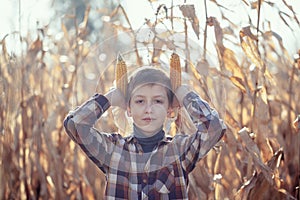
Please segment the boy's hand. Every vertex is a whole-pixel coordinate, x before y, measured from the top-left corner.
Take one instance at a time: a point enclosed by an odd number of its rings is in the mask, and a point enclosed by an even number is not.
[[[124,109],[126,109],[126,104],[124,96],[120,90],[116,88],[113,88],[104,95],[108,100],[111,106],[115,106],[120,107]]]
[[[186,95],[191,91],[187,85],[182,85],[180,86],[176,89],[174,102],[173,105],[175,107],[184,105],[183,104],[183,100]]]

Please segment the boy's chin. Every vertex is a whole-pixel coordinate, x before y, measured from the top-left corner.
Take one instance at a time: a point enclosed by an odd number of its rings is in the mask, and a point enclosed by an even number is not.
[[[142,126],[144,127],[140,127],[138,128],[142,131],[144,135],[150,137],[154,135],[161,130],[159,129],[161,128],[156,128],[148,126]]]

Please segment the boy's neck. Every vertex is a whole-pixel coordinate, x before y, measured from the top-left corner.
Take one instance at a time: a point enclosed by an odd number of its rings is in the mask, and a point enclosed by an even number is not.
[[[150,138],[154,136],[158,133],[162,131],[163,127],[163,126],[156,132],[152,134],[149,135],[144,133],[145,132],[134,124],[133,125],[133,135],[138,138],[143,138],[147,139],[145,138]]]
[[[134,130],[133,134],[136,138],[138,142],[141,146],[144,152],[144,153],[148,153],[152,151],[159,142],[164,138],[165,134],[163,130],[164,129],[161,129],[155,134],[149,137],[148,135],[148,137],[144,134],[143,134],[139,128],[134,125]]]

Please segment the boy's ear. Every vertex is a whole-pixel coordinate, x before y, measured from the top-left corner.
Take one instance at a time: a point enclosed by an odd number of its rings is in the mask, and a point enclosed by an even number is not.
[[[130,117],[132,117],[131,112],[131,110],[129,106],[127,106],[127,115]]]
[[[167,117],[169,118],[173,118],[174,116],[174,111],[172,107],[169,107],[167,111]]]
[[[175,96],[177,95],[174,95],[172,105],[170,105],[174,108],[181,106],[180,105],[180,104],[177,97]]]

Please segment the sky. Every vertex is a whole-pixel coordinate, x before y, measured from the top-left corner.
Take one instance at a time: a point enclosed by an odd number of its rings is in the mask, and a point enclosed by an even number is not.
[[[48,24],[55,12],[51,7],[52,0],[1,0],[0,15],[1,24],[0,29],[0,40],[2,40],[5,35],[21,31],[22,35],[26,35],[28,31],[37,29],[35,27],[41,27]],[[261,12],[261,17],[262,21],[265,19],[271,21],[272,26],[272,30],[279,34],[283,39],[285,45],[290,53],[295,52],[300,48],[300,29],[299,25],[293,24],[291,25],[294,31],[288,30],[279,17],[270,6],[264,3],[263,6],[263,12]],[[152,19],[156,8],[151,7],[148,0],[119,0],[126,10],[133,27],[137,29],[145,22],[145,18]],[[246,26],[248,23],[248,14],[253,14],[252,20],[256,20],[257,13],[255,9],[251,11],[245,9],[245,3],[240,0],[223,0],[225,1],[220,1],[225,7],[230,8],[230,11],[225,11],[227,17],[240,27]],[[205,2],[203,1],[188,0],[185,2],[190,3],[197,2],[195,5],[196,11],[199,19],[204,19],[204,5],[198,2]],[[219,8],[214,4],[207,0],[208,10],[208,16],[213,16],[220,17],[219,12]],[[300,0],[286,0],[287,3],[293,6],[294,10],[297,14],[298,19],[300,19]],[[291,12],[283,5],[282,0],[271,0],[275,3],[286,13],[291,14]],[[161,0],[159,1],[153,1],[159,4],[165,3],[167,7],[171,6],[171,0]],[[244,0],[244,2],[253,2],[253,0]],[[174,0],[175,3],[184,2],[180,1]],[[200,28],[201,26],[202,21],[200,21]],[[22,5],[18,5],[20,1]],[[37,26],[37,20],[39,23]]]

